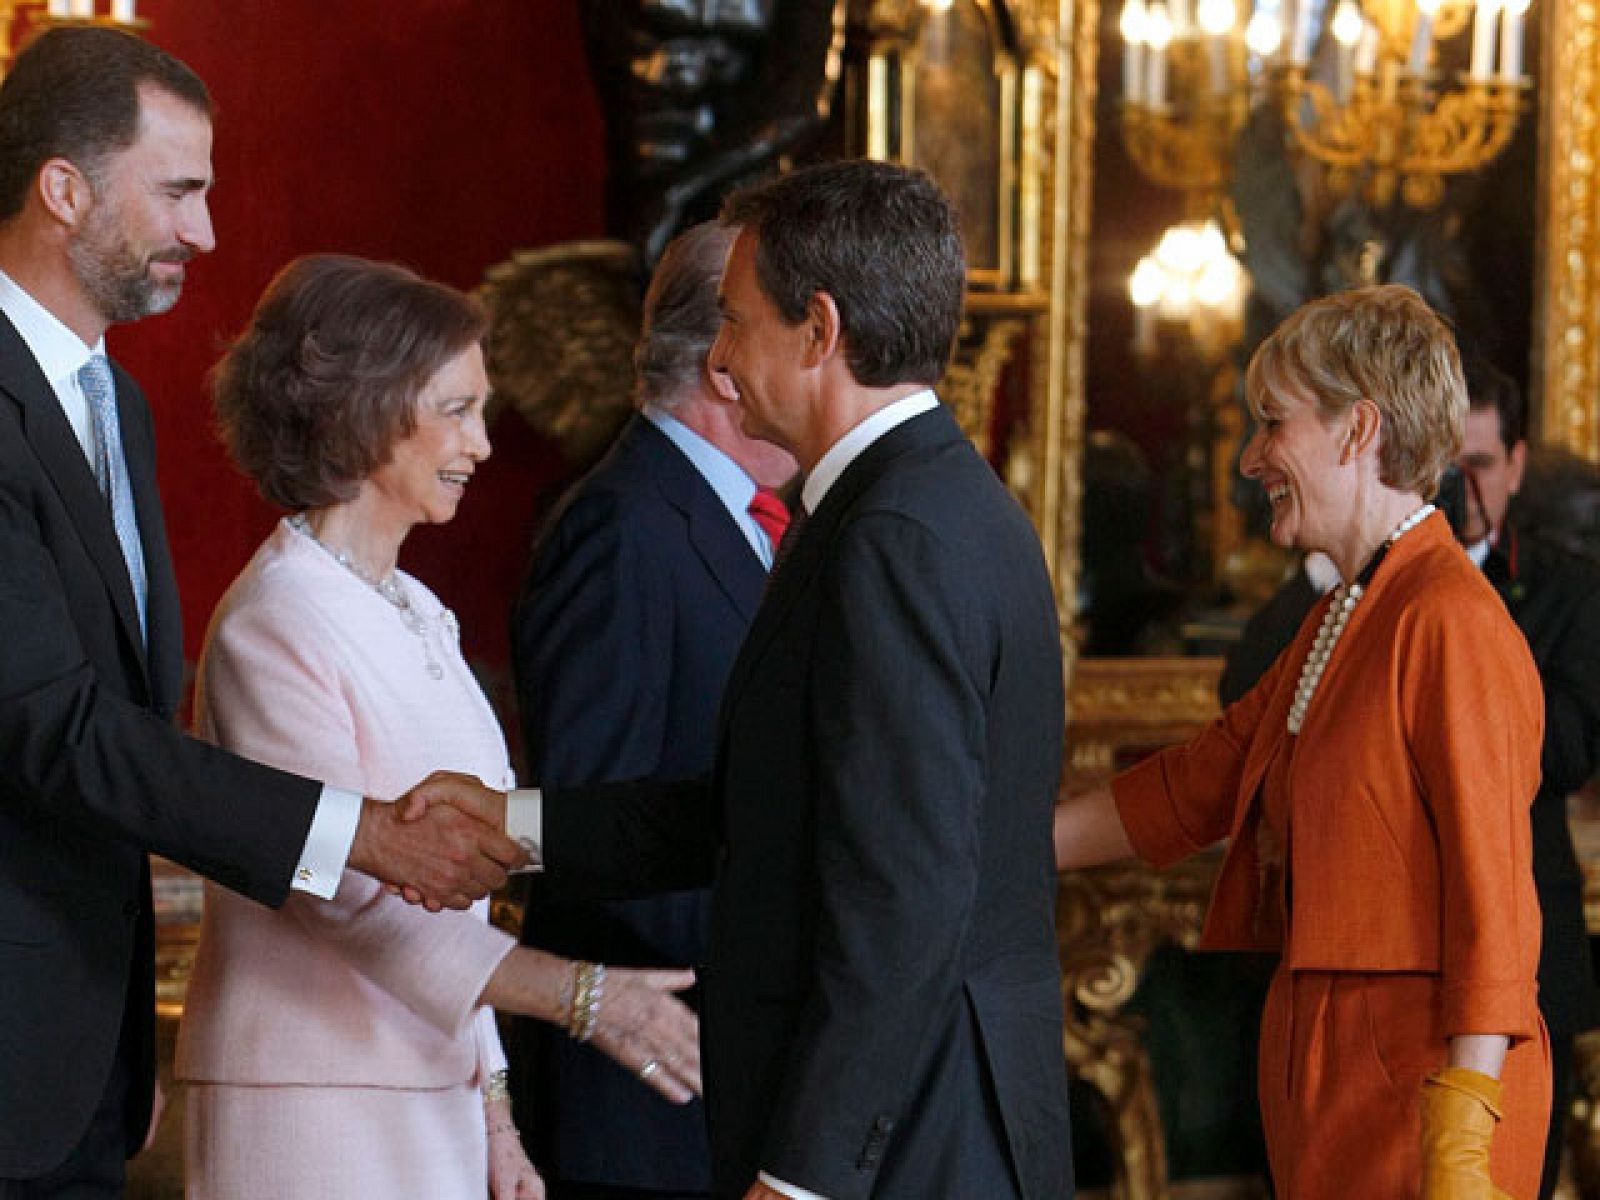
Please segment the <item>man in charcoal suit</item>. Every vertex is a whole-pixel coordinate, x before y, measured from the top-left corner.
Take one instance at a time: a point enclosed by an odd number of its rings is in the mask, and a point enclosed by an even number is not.
[[[805,523],[780,559],[724,693],[711,780],[550,790],[543,796],[541,851],[551,887],[623,894],[714,880],[710,951],[703,969],[702,1036],[715,1197],[913,1200],[1054,1200],[1072,1193],[1050,828],[1062,757],[1063,697],[1057,610],[1033,528],[930,389],[945,369],[962,312],[964,264],[953,211],[925,174],[882,163],[855,161],[798,171],[730,199],[723,221],[739,230],[722,283],[723,324],[710,364],[733,378],[743,430],[789,449],[805,473]]]
[[[696,226],[668,245],[645,297],[643,330],[635,354],[638,412],[605,458],[565,498],[538,542],[511,624],[513,655],[530,780],[548,788],[624,779],[680,779],[709,771],[715,747],[716,716],[725,680],[761,598],[787,509],[769,489],[787,482],[796,468],[788,453],[739,430],[727,377],[710,371],[705,360],[718,331],[717,287],[734,232],[715,223]],[[613,1062],[543,1022],[519,1021],[512,1068],[519,1123],[554,1200],[705,1195],[711,1167],[701,1105],[671,1105]],[[686,966],[703,960],[707,947],[710,893],[702,888],[629,901],[585,903],[536,882],[528,899],[523,941],[569,957],[638,966]]]
[[[181,695],[182,647],[178,595],[157,492],[151,414],[135,382],[104,355],[108,326],[164,311],[177,301],[187,260],[210,250],[210,101],[203,83],[183,64],[137,38],[102,27],[49,30],[23,51],[0,87],[0,630],[0,1068],[0,1200],[121,1196],[125,1158],[144,1142],[153,1111],[153,931],[147,850],[155,850],[263,903],[280,905],[291,887],[332,896],[345,865],[409,887],[431,904],[461,907],[501,882],[521,852],[499,832],[448,807],[487,799],[446,779],[435,784],[423,823],[402,825],[389,807],[246,761],[182,736],[171,723]],[[504,806],[491,796],[483,815],[499,820]]]

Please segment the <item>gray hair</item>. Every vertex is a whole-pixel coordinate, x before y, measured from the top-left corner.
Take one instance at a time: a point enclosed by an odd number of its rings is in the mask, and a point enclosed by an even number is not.
[[[650,403],[667,410],[674,408],[698,379],[721,326],[717,300],[718,286],[736,231],[709,221],[692,227],[669,243],[656,269],[645,296],[642,332],[634,352],[636,404]]]

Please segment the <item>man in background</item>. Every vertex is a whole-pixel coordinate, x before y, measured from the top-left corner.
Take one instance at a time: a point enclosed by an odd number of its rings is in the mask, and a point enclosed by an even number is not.
[[[606,457],[569,493],[539,540],[512,621],[512,646],[529,778],[543,787],[560,787],[627,779],[680,779],[708,772],[715,752],[716,715],[724,683],[760,599],[788,510],[770,489],[788,481],[796,467],[787,452],[740,431],[729,380],[705,363],[718,330],[717,287],[734,232],[713,223],[696,226],[668,245],[645,297],[643,331],[634,354],[638,410]],[[671,1105],[609,1059],[542,1022],[519,1021],[512,1069],[519,1121],[554,1200],[604,1200],[704,1196],[711,1180],[703,1108]],[[524,921],[523,942],[574,958],[638,966],[687,966],[703,961],[707,948],[710,893],[703,888],[612,904],[567,899],[535,877]]]
[[[1548,1199],[1556,1186],[1574,1086],[1574,1036],[1600,1023],[1600,1009],[1583,910],[1583,880],[1568,824],[1566,799],[1591,779],[1600,763],[1600,568],[1507,518],[1513,498],[1521,487],[1526,458],[1526,409],[1517,384],[1485,360],[1468,356],[1464,365],[1470,406],[1459,464],[1466,484],[1465,516],[1457,535],[1502,596],[1529,643],[1544,687],[1545,723],[1541,785],[1532,807],[1533,869],[1544,925],[1538,974],[1539,1005],[1550,1033],[1552,1060],[1552,1120],[1540,1195]]]
[[[154,936],[147,851],[156,851],[264,904],[280,905],[291,887],[331,897],[346,865],[457,908],[505,881],[504,867],[522,858],[512,841],[446,806],[431,808],[419,824],[400,824],[391,807],[258,765],[182,736],[174,726],[184,667],[178,596],[157,488],[151,413],[136,383],[105,356],[106,329],[173,307],[189,261],[215,245],[206,198],[212,181],[210,95],[189,67],[138,38],[103,27],[51,29],[19,55],[0,89],[0,628],[7,632],[0,654],[0,1200],[121,1197],[125,1160],[144,1142],[154,1109]],[[470,793],[447,780],[431,796],[460,804]],[[478,797],[481,811],[499,821],[500,800]]]

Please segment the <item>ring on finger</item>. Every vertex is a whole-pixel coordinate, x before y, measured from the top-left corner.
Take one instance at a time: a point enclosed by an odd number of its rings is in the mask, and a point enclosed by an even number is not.
[[[638,1075],[641,1079],[646,1080],[650,1079],[660,1068],[660,1062],[654,1058],[650,1058],[645,1061],[638,1070]]]

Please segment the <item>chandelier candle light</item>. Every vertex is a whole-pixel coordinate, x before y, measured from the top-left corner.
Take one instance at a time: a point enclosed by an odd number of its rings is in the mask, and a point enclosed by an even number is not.
[[[1268,97],[1280,108],[1292,147],[1327,167],[1336,192],[1361,188],[1369,202],[1382,207],[1399,198],[1416,209],[1438,204],[1448,176],[1479,169],[1505,149],[1522,109],[1524,47],[1529,0],[1257,0],[1247,15],[1231,0],[1199,0],[1191,15],[1189,0],[1123,0],[1124,139],[1141,171],[1165,186],[1213,192],[1224,186],[1239,132],[1254,101]],[[1440,67],[1440,44],[1469,33],[1471,42],[1456,56],[1467,68],[1448,79]]]
[[[0,0],[0,76],[2,76],[16,50],[18,37],[55,25],[76,24],[94,24],[133,30],[145,30],[150,22],[137,16],[135,0],[110,0],[104,15],[100,11],[96,0]],[[25,18],[19,26],[18,17]]]

